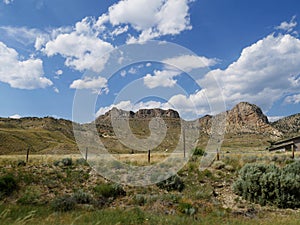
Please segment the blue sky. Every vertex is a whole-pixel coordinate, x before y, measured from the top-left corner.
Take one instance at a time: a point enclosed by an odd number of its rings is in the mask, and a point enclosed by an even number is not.
[[[40,117],[49,116],[72,119],[74,97],[76,92],[88,92],[92,98],[96,97],[95,107],[87,120],[106,111],[115,106],[129,110],[151,107],[174,108],[184,117],[189,119],[207,114],[217,113],[213,106],[224,102],[227,109],[244,100],[258,105],[271,119],[300,112],[300,45],[299,32],[300,2],[296,0],[277,1],[265,0],[242,1],[238,0],[147,0],[98,1],[94,0],[0,0],[0,117],[36,116]],[[112,62],[109,54],[125,45],[143,45],[154,40],[163,43],[173,43],[189,50],[176,55],[166,57],[159,62],[143,61],[134,63],[121,68],[122,62],[114,74],[104,74]],[[126,50],[115,62],[126,60]]]

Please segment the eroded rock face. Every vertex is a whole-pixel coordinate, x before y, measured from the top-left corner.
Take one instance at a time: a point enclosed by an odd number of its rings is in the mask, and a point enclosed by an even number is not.
[[[245,102],[241,102],[231,109],[225,112],[222,115],[225,113],[226,117],[226,125],[225,127],[226,133],[235,134],[249,133],[254,134],[264,134],[276,137],[282,136],[281,132],[270,124],[267,117],[258,106]],[[108,112],[104,115],[100,116],[97,120],[102,122],[111,120],[111,113],[114,112],[117,118],[128,117],[134,119],[148,119],[158,117],[174,119],[180,119],[179,113],[176,111],[171,109],[167,110],[157,109],[141,109],[135,113],[131,111],[126,111],[114,108]],[[212,122],[214,117],[207,115],[199,119],[198,118],[200,132],[203,133],[210,134],[211,130]]]
[[[268,120],[267,116],[265,116],[260,108],[256,105],[245,102],[241,102],[234,107],[230,110],[226,112],[226,133],[238,134],[241,133],[264,133],[268,134],[272,136],[280,136],[283,134],[275,128],[271,126]],[[210,116],[206,116],[199,119],[200,126],[202,131],[208,133],[210,132],[212,117]]]
[[[138,119],[152,118],[159,117],[175,119],[179,119],[180,117],[178,112],[174,110],[170,109],[166,110],[155,108],[157,109],[141,109],[139,110],[135,113],[131,111],[127,111],[115,108],[114,108],[103,115],[98,118],[97,120],[105,120],[103,121],[109,120],[111,119],[111,115],[113,115],[117,117],[124,117]]]
[[[159,109],[155,108],[157,109],[141,109],[135,113],[134,118],[140,119],[141,118],[150,118],[157,117],[174,118],[180,118],[178,112],[174,110],[170,109],[166,110]]]

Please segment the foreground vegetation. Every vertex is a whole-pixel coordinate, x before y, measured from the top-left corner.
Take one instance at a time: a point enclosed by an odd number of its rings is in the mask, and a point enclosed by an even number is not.
[[[296,209],[280,209],[276,207],[275,201],[264,202],[262,206],[253,201],[242,193],[235,193],[232,187],[236,186],[235,190],[244,190],[237,188],[239,183],[247,171],[262,171],[248,168],[263,168],[256,165],[264,165],[273,164],[265,168],[277,168],[276,171],[285,171],[292,166],[294,162],[299,160],[299,154],[294,161],[287,154],[273,154],[262,157],[255,155],[222,155],[221,161],[215,162],[212,167],[204,171],[199,171],[198,168],[203,152],[198,149],[198,155],[194,155],[189,162],[178,174],[159,184],[145,187],[130,187],[111,183],[93,171],[85,161],[78,157],[63,156],[49,159],[38,160],[37,156],[27,164],[23,160],[4,157],[0,158],[0,218],[1,224],[182,224],[186,223],[194,224],[297,224],[300,220],[300,211]],[[245,184],[253,185],[253,181],[249,178]],[[271,179],[269,175],[264,171],[265,176]],[[265,186],[270,187],[269,183]]]

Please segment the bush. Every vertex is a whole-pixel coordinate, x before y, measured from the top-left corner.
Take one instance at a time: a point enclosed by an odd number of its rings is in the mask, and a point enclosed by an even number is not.
[[[164,189],[168,191],[171,191],[176,190],[180,192],[184,189],[184,184],[182,180],[181,180],[179,176],[175,175],[174,175],[169,178],[165,180],[158,183],[157,182],[157,186],[161,189]]]
[[[213,168],[219,170],[225,168],[225,164],[226,165],[223,161],[215,161],[212,166]]]
[[[8,174],[1,177],[0,178],[0,199],[5,196],[8,196],[14,192],[17,188],[17,183],[13,175],[11,175]]]
[[[204,150],[198,147],[196,147],[193,151],[193,155],[202,156],[204,156],[206,154]]]
[[[40,189],[34,186],[30,187],[27,187],[23,195],[19,198],[17,202],[24,205],[35,205],[40,203],[39,200],[40,202],[41,193]]]
[[[53,210],[59,212],[64,212],[71,211],[71,210],[75,209],[76,203],[76,202],[75,198],[68,195],[64,195],[64,196],[59,197],[53,200],[52,205],[51,205]]]
[[[196,209],[189,203],[184,202],[180,202],[178,206],[178,210],[182,213],[189,215],[192,215],[196,213]]]
[[[115,198],[119,196],[125,196],[126,194],[126,193],[123,189],[121,185],[115,184],[102,184],[100,185],[96,185],[98,186],[94,187],[94,192],[97,194],[106,198],[111,198],[109,197]]]
[[[74,200],[75,198],[76,203],[81,204],[88,204],[92,203],[92,199],[93,200],[91,195],[90,194],[83,191],[84,190],[80,190],[76,192],[75,192],[73,196]]]
[[[73,163],[71,158],[63,158],[65,159],[61,159],[63,160],[61,161],[64,166],[71,166]]]
[[[241,169],[239,173],[239,177],[235,183],[233,187],[235,192],[239,195],[248,200],[263,205],[270,204],[275,205],[281,208],[296,208],[300,207],[300,177],[299,173],[300,169],[300,161],[288,165],[282,169],[280,169],[274,165],[254,164],[247,164]]]

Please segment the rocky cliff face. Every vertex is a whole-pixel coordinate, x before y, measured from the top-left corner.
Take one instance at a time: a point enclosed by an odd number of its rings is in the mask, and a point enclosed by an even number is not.
[[[267,134],[273,136],[280,136],[283,134],[278,130],[271,126],[267,118],[263,113],[261,109],[256,105],[245,102],[241,102],[234,107],[230,110],[226,112],[226,133],[236,134],[247,133],[254,133]],[[211,126],[212,116],[206,116],[199,119],[200,127],[201,127],[201,131],[205,133],[209,133]]]
[[[179,113],[177,111],[170,109],[166,110],[155,108],[157,109],[141,109],[136,112],[122,110],[120,109],[114,108],[102,115],[97,118],[96,123],[99,122],[107,122],[111,120],[111,117],[121,118],[125,117],[133,119],[146,119],[158,117],[174,119],[180,119]]]

